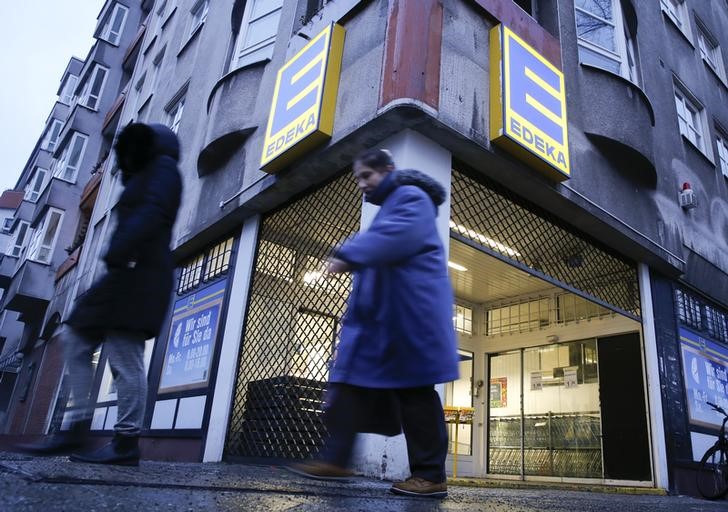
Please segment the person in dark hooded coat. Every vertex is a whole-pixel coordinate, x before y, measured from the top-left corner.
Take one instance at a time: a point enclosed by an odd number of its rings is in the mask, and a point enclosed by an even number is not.
[[[182,182],[177,166],[179,155],[179,142],[174,132],[164,125],[133,123],[126,126],[118,136],[115,149],[124,187],[116,207],[117,223],[103,258],[108,271],[81,296],[66,322],[64,349],[71,389],[76,401],[87,401],[93,376],[92,355],[100,343],[104,344],[118,392],[118,415],[111,443],[91,453],[71,455],[71,460],[86,462],[135,465],[139,462],[138,438],[144,415],[147,382],[143,358],[145,341],[158,335],[170,304],[174,278],[174,266],[170,249],[172,230],[181,200]],[[82,446],[92,413],[90,403],[78,408],[70,430],[58,433],[45,443],[24,448],[37,453],[65,453]]]
[[[381,207],[369,228],[343,244],[329,261],[328,272],[354,272],[354,281],[331,370],[326,400],[325,421],[330,438],[319,460],[293,466],[292,471],[314,478],[346,478],[356,432],[378,431],[369,427],[375,418],[383,415],[400,423],[407,443],[411,479],[392,485],[392,493],[442,498],[447,494],[445,467],[448,438],[441,401],[433,385],[456,380],[458,376],[457,344],[452,319],[454,301],[444,249],[436,225],[438,206],[445,201],[445,190],[435,180],[416,170],[396,170],[391,155],[387,150],[369,150],[354,161],[354,176],[367,201]],[[379,434],[391,428],[379,420]]]

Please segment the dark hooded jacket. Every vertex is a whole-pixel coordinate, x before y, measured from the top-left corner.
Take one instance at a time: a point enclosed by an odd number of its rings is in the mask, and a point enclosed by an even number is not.
[[[367,194],[366,201],[381,207],[369,228],[343,244],[336,256],[350,264],[354,270],[354,281],[330,377],[330,381],[371,388],[403,388],[421,386],[451,381],[458,378],[458,361],[456,341],[452,320],[453,310],[453,297],[444,250],[436,225],[437,209],[445,200],[445,190],[434,180],[419,171],[399,170],[388,174],[372,193]]]
[[[169,306],[174,280],[174,267],[170,249],[172,230],[180,203],[182,184],[177,166],[179,147],[177,136],[165,125],[129,124],[120,134],[115,149],[125,187],[115,208],[117,223],[103,258],[109,269],[79,300],[67,323],[77,329],[100,335],[110,330],[120,330],[141,332],[152,338],[158,335]]]

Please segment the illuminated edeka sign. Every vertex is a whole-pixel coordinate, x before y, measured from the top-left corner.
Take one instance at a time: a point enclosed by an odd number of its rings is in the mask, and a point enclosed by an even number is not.
[[[261,169],[267,172],[276,172],[294,159],[332,136],[335,106],[338,89],[344,38],[344,28],[336,24],[331,24],[314,38],[279,70],[274,91],[261,160]]]
[[[570,175],[567,127],[566,100],[563,73],[549,62],[508,28],[501,24],[492,29],[490,34],[491,94],[490,138],[495,143],[553,179],[560,181],[567,179]]]

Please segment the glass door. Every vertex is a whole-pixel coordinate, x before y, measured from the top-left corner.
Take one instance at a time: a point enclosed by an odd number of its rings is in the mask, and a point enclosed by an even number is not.
[[[466,350],[458,350],[459,358],[459,379],[445,384],[445,391],[444,410],[449,439],[448,452],[448,470],[452,476],[473,476],[473,424],[474,412],[473,395],[474,353]]]
[[[523,405],[524,421],[524,475],[594,478],[602,478],[601,431],[597,361],[596,340],[584,341],[526,349],[524,353],[524,374],[525,384]]]
[[[489,414],[488,473],[508,475],[589,478],[603,478],[598,366],[596,339],[526,349],[489,356],[490,389]]]
[[[522,391],[521,350],[503,354],[491,356],[489,360],[489,377],[488,452],[487,466],[489,474],[521,475],[523,438],[522,433],[522,412],[521,397]]]

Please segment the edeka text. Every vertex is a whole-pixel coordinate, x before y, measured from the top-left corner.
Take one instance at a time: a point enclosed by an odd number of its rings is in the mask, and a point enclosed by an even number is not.
[[[522,125],[517,119],[511,118],[510,131],[514,136],[518,137],[519,141],[523,143],[536,153],[540,154],[542,158],[555,164],[562,168],[566,167],[566,161],[563,152],[538,135],[533,133],[528,127]]]
[[[297,125],[278,137],[266,147],[266,157],[270,157],[286,145],[290,144],[293,141],[302,138],[309,130],[312,126],[315,127],[316,123],[316,117],[314,113],[311,113],[307,119],[302,119]]]

